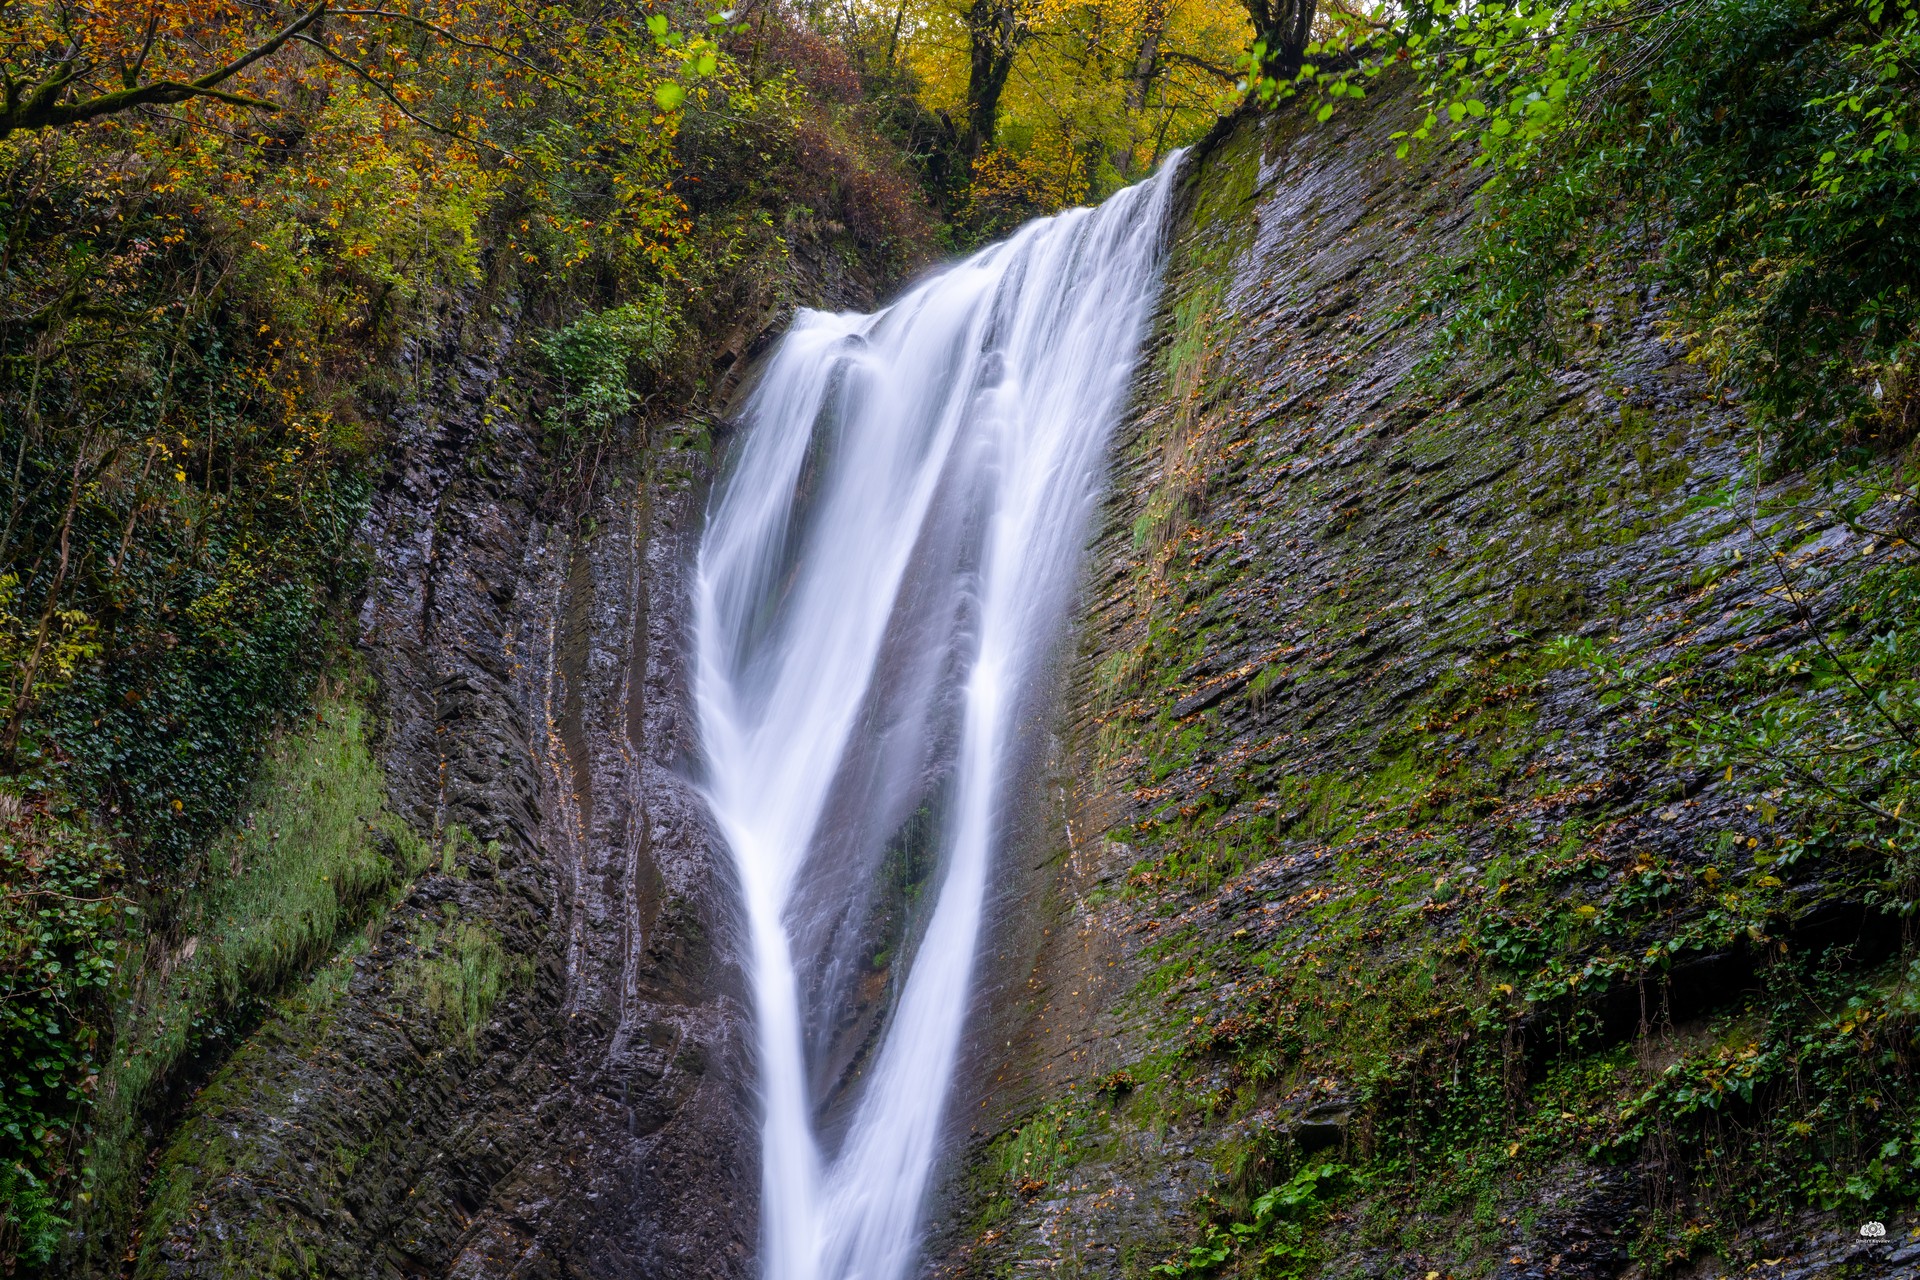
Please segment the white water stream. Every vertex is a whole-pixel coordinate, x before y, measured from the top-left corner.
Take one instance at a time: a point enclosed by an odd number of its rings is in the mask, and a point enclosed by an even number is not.
[[[1101,204],[1042,220],[922,283],[874,315],[800,313],[747,402],[734,461],[711,509],[695,580],[696,694],[711,808],[736,860],[745,902],[763,1114],[762,1272],[766,1280],[899,1280],[910,1270],[972,992],[973,971],[1017,763],[1045,696],[1045,676],[1099,486],[1109,434],[1120,412],[1157,287],[1175,155],[1155,177]]]

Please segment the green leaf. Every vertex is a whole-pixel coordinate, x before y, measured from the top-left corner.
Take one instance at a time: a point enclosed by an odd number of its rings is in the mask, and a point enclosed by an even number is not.
[[[666,82],[656,88],[653,95],[657,104],[665,111],[674,111],[682,105],[686,97],[686,90],[676,82]]]

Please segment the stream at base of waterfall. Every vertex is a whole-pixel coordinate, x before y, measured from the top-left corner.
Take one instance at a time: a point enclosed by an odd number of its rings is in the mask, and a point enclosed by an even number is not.
[[[751,391],[701,545],[695,584],[695,685],[708,803],[736,863],[744,909],[762,1112],[761,1271],[766,1280],[899,1280],[911,1270],[973,992],[975,962],[1020,774],[1048,707],[1048,678],[1107,456],[1157,291],[1177,153],[1155,177],[1100,204],[1030,223],[1008,239],[930,277],[874,315],[800,312]]]

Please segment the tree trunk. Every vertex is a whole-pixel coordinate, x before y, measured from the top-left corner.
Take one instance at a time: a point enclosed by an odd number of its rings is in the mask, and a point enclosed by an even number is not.
[[[1148,92],[1159,64],[1159,50],[1166,23],[1166,5],[1164,0],[1159,0],[1150,6],[1145,21],[1130,83],[1126,104],[1127,112],[1136,114],[1144,108]]]
[[[1135,153],[1143,136],[1142,123],[1138,118],[1145,106],[1152,82],[1161,67],[1159,52],[1166,25],[1167,7],[1165,0],[1154,0],[1145,15],[1133,68],[1129,76],[1125,107],[1129,143],[1110,157],[1111,163],[1123,180],[1132,180]]]
[[[962,157],[968,166],[991,143],[997,123],[998,105],[1017,51],[1028,32],[1016,9],[1017,0],[973,0],[967,16],[970,44],[970,61],[967,97],[968,107],[965,136],[962,141]]]
[[[1282,78],[1294,75],[1303,63],[1306,45],[1310,42],[1317,0],[1245,0],[1258,37],[1266,45],[1265,68],[1268,75]]]
[[[888,67],[890,72],[897,72],[898,68],[897,49],[900,32],[903,24],[906,5],[906,0],[900,1],[892,27],[887,58]]]

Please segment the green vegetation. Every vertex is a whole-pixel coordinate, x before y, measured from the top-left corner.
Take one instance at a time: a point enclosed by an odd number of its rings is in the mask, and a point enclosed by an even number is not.
[[[45,1262],[67,1225],[58,1180],[67,1173],[74,1114],[95,1088],[102,1036],[81,1014],[113,982],[125,904],[109,888],[122,870],[110,844],[92,836],[83,823],[61,821],[62,814],[22,815],[16,796],[4,795],[8,804],[0,861],[6,892],[0,904],[1,972],[0,1033],[0,1129],[10,1149],[37,1157],[0,1164],[0,1205],[5,1205],[12,1247],[32,1261]]]
[[[132,1194],[145,1146],[136,1133],[146,1109],[165,1100],[183,1064],[236,1039],[260,1019],[271,996],[333,953],[341,936],[372,918],[393,892],[425,866],[422,842],[384,810],[384,783],[367,747],[362,701],[345,690],[322,695],[312,716],[270,749],[240,821],[209,843],[183,871],[183,890],[164,905],[166,920],[147,922],[123,889],[115,842],[91,835],[85,818],[44,808],[8,816],[6,934],[9,941],[6,1058],[9,1081],[0,1118],[8,1137],[40,1160],[9,1165],[6,1193],[24,1257],[45,1263],[68,1224],[51,1180],[75,1177],[84,1202],[120,1202]],[[82,1103],[92,1112],[84,1126],[75,1122]],[[145,943],[126,936],[145,922]]]
[[[1920,667],[1906,653],[1920,606],[1910,562],[1841,579],[1841,606],[1798,643],[1715,661],[1712,649],[1652,663],[1618,659],[1599,640],[1564,639],[1477,665],[1404,715],[1361,776],[1278,798],[1285,820],[1265,820],[1225,847],[1214,833],[1234,796],[1140,823],[1137,837],[1155,855],[1129,881],[1141,902],[1185,901],[1251,877],[1272,851],[1331,859],[1301,891],[1258,894],[1257,931],[1169,930],[1150,950],[1158,965],[1134,1001],[1172,1015],[1163,1032],[1183,1046],[1173,1064],[1138,1064],[1134,1129],[1246,1115],[1279,1099],[1304,1113],[1328,1086],[1340,1104],[1347,1175],[1339,1198],[1379,1249],[1469,1258],[1499,1243],[1496,1221],[1569,1157],[1636,1170],[1667,1206],[1638,1226],[1630,1252],[1654,1270],[1735,1249],[1745,1228],[1815,1210],[1882,1219],[1920,1201],[1920,963],[1899,941],[1919,889],[1910,734],[1920,719]],[[1682,854],[1612,836],[1623,824],[1594,790],[1528,779],[1547,738],[1533,728],[1539,696],[1572,678],[1625,715],[1614,732],[1643,768],[1681,779],[1709,777],[1743,797],[1736,821]],[[1254,1196],[1239,1192],[1201,1204],[1202,1238],[1158,1274],[1295,1275],[1326,1256],[1318,1211],[1287,1230],[1276,1253]],[[1286,1128],[1255,1128],[1215,1154],[1216,1169],[1258,1169],[1255,1192],[1314,1170]],[[1785,519],[1766,528],[1775,546],[1793,527]]]
[[[1844,452],[1856,463],[1906,443],[1920,427],[1912,365],[1920,348],[1920,31],[1920,10],[1901,0],[1726,0],[1701,6],[1614,0],[1441,0],[1324,22],[1299,59],[1275,59],[1259,44],[1248,63],[1249,91],[1268,103],[1304,99],[1323,123],[1391,69],[1410,65],[1422,88],[1424,117],[1395,135],[1402,160],[1441,139],[1468,142],[1490,174],[1482,195],[1482,230],[1469,251],[1440,265],[1428,302],[1450,312],[1449,338],[1481,341],[1502,352],[1562,358],[1589,317],[1566,303],[1571,288],[1630,267],[1672,299],[1665,323],[1722,387],[1748,404],[1783,467],[1819,465]]]
[[[457,908],[449,904],[443,907],[443,921],[425,923],[414,936],[415,961],[400,981],[401,994],[420,999],[449,1037],[472,1049],[506,983],[524,984],[531,979],[530,961],[508,959],[496,931],[484,923],[460,921]]]
[[[276,996],[327,959],[356,931],[378,920],[400,891],[428,866],[429,851],[411,829],[386,811],[384,780],[368,748],[363,694],[345,690],[320,697],[312,717],[270,748],[239,821],[207,846],[164,934],[150,935],[148,958],[126,970],[114,996],[113,1058],[102,1068],[83,1153],[90,1166],[87,1192],[95,1198],[129,1208],[147,1145],[138,1132],[146,1112],[180,1084],[181,1068],[235,1042],[266,1017]]]
[[[633,389],[634,372],[656,368],[676,351],[678,316],[664,292],[653,286],[643,302],[631,302],[588,315],[560,329],[540,343],[540,348],[559,376],[555,425],[561,431],[583,431],[595,437],[604,435],[618,418],[633,411],[640,401]]]
[[[1920,424],[1911,365],[1920,349],[1920,59],[1920,10],[1880,0],[1729,0],[1704,7],[1523,3],[1436,7],[1426,35],[1412,37],[1417,62],[1432,78],[1430,111],[1414,138],[1453,129],[1476,138],[1497,173],[1486,204],[1488,233],[1456,268],[1457,333],[1483,332],[1505,345],[1557,350],[1572,317],[1556,313],[1561,287],[1608,255],[1646,262],[1645,275],[1674,291],[1674,335],[1752,406],[1784,466],[1818,464],[1846,447],[1868,457],[1906,442]]]
[[[1324,1217],[1323,1204],[1348,1174],[1341,1165],[1323,1164],[1305,1166],[1285,1182],[1266,1189],[1248,1205],[1243,1220],[1232,1222],[1224,1232],[1217,1223],[1209,1223],[1204,1241],[1192,1247],[1184,1261],[1167,1261],[1149,1269],[1149,1274],[1173,1277],[1208,1275],[1240,1251],[1257,1273],[1278,1276],[1297,1275],[1317,1258],[1303,1247],[1308,1227]]]
[[[245,1173],[255,1153],[248,1138],[209,1119],[228,1107],[265,1107],[287,1114],[302,1083],[287,1073],[265,1076],[236,1069],[231,1061],[214,1074],[196,1099],[196,1112],[165,1145],[154,1166],[142,1220],[149,1239],[161,1239],[180,1224],[201,1225],[205,1204],[200,1198],[208,1182]],[[260,1275],[261,1258],[272,1259],[269,1275],[291,1279],[313,1275],[318,1270],[320,1250],[312,1236],[295,1228],[309,1221],[296,1215],[260,1214],[225,1231],[205,1230],[197,1236],[216,1275]],[[254,1043],[312,1053],[333,1025],[367,945],[356,935],[306,981],[276,1000]],[[335,1152],[331,1161],[311,1173],[319,1183],[332,1185],[351,1177],[366,1151],[350,1147]],[[271,1241],[270,1247],[256,1249],[261,1235]]]
[[[1913,818],[1920,669],[1912,650],[1920,582],[1901,542],[1869,560],[1814,555],[1805,545],[1814,511],[1793,501],[1760,512],[1738,492],[1698,539],[1750,531],[1753,560],[1737,552],[1691,576],[1687,607],[1707,614],[1737,584],[1782,603],[1784,618],[1717,643],[1622,657],[1618,635],[1565,636],[1549,623],[1440,679],[1420,701],[1387,717],[1363,767],[1323,775],[1262,778],[1246,792],[1221,786],[1144,813],[1131,839],[1147,855],[1128,882],[1135,900],[1161,911],[1240,885],[1261,905],[1241,930],[1169,929],[1148,950],[1157,967],[1133,999],[1184,1047],[1158,1088],[1136,1125],[1166,1125],[1197,1113],[1243,1116],[1275,1102],[1303,1110],[1330,1084],[1345,1111],[1346,1197],[1379,1248],[1472,1257],[1517,1194],[1571,1157],[1635,1169],[1667,1198],[1631,1243],[1635,1257],[1656,1269],[1734,1247],[1746,1227],[1816,1209],[1880,1218],[1920,1201],[1920,1165],[1913,1160],[1920,1091],[1920,964],[1901,940],[1920,888],[1920,830]],[[1671,780],[1637,821],[1668,822],[1703,783],[1737,796],[1733,816],[1685,850],[1661,845],[1607,799],[1607,783],[1539,776],[1565,734],[1540,725],[1541,701],[1580,689],[1610,723],[1585,729],[1624,754],[1622,768]],[[1294,1275],[1295,1262],[1247,1247],[1254,1222],[1244,1196],[1203,1205],[1204,1238],[1162,1274]],[[1102,744],[1118,764],[1128,743],[1147,745],[1147,778],[1186,777],[1221,748],[1205,719],[1170,734],[1166,714]],[[1255,1137],[1228,1139],[1215,1167],[1260,1167],[1272,1187],[1305,1166],[1285,1130],[1255,1128]],[[1879,529],[1905,498],[1858,484],[1815,492],[1857,530]],[[1304,887],[1276,892],[1261,867],[1275,855],[1326,860]]]

